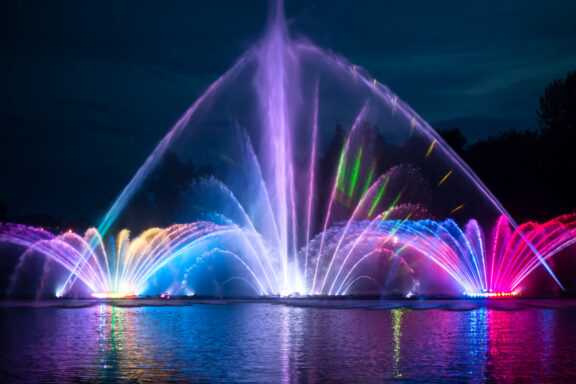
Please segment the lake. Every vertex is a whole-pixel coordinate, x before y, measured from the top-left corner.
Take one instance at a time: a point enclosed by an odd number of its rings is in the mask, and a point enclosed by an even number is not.
[[[42,302],[3,302],[0,306],[0,382],[108,382],[112,381],[155,382],[327,382],[522,382],[545,382],[576,381],[576,301],[538,301],[518,300],[487,303],[479,301],[332,301],[288,300],[284,302],[121,301],[116,303],[70,301]]]

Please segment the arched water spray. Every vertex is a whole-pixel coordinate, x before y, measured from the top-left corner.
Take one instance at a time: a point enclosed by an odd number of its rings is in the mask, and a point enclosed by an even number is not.
[[[335,295],[350,292],[368,281],[384,288],[391,273],[401,273],[378,260],[408,251],[432,260],[466,291],[512,290],[539,264],[560,284],[544,260],[573,241],[574,233],[566,226],[556,226],[559,232],[554,237],[536,236],[525,226],[518,227],[502,205],[474,173],[421,117],[385,86],[343,58],[289,34],[282,3],[273,1],[264,37],[206,90],[164,137],[116,199],[98,227],[85,236],[40,234],[31,229],[0,234],[0,240],[35,249],[59,262],[68,273],[60,292],[66,292],[79,280],[94,291],[141,291],[159,270],[170,267],[175,275],[195,267],[210,254],[215,263],[233,262],[246,273],[239,276],[217,276],[219,282],[242,281],[261,295],[286,295],[293,293]],[[160,165],[169,155],[193,176],[183,181],[167,176]],[[114,241],[108,233],[126,223],[150,220],[152,229],[130,229],[143,234],[131,241],[128,231],[121,231]],[[487,247],[483,229],[498,223],[494,240],[497,246]],[[179,256],[190,254],[187,265],[174,265]],[[530,262],[503,263],[511,255]],[[170,191],[171,195],[161,200],[152,184],[161,191]],[[334,132],[337,123],[345,127]],[[137,216],[150,211],[150,217]]]

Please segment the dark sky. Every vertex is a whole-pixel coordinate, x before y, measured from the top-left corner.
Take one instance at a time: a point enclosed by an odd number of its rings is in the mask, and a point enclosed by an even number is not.
[[[95,224],[105,205],[120,191],[169,128],[204,89],[260,37],[266,23],[267,1],[75,1],[2,2],[0,9],[0,199],[8,205],[9,214],[42,213],[71,218],[84,217]],[[436,127],[460,126],[472,141],[510,128],[537,129],[535,110],[542,90],[551,81],[576,68],[576,1],[483,1],[479,2],[445,1],[287,1],[286,9],[293,30],[359,64],[388,86]]]

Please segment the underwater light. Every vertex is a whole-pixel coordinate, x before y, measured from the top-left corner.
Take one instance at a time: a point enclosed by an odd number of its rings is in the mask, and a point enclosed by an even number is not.
[[[513,297],[518,295],[518,291],[515,291],[511,292],[465,292],[464,295],[473,298],[500,298]]]
[[[131,292],[107,292],[103,293],[92,293],[92,297],[99,299],[110,299],[129,298],[133,298],[137,296],[135,293]]]

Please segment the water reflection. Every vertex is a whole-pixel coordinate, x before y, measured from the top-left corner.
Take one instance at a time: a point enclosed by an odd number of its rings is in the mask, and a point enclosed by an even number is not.
[[[576,377],[574,358],[576,354],[576,310],[527,309],[522,311],[500,311],[484,308],[469,311],[419,310],[394,309],[390,310],[303,308],[266,304],[198,305],[179,307],[156,307],[122,308],[103,304],[81,309],[32,309],[0,308],[0,382],[78,381],[142,381],[275,382],[376,382],[386,381],[459,382],[557,382]]]
[[[494,381],[534,382],[543,381],[549,382],[562,381],[566,373],[565,364],[573,364],[575,335],[574,330],[565,321],[568,314],[566,310],[561,310],[539,309],[541,310],[525,310],[520,312],[500,311],[488,311],[488,332],[489,336],[488,349],[487,378]],[[570,367],[572,377],[576,378],[574,368]],[[559,357],[562,353],[570,353],[568,360],[566,356]],[[573,311],[569,311],[569,316],[575,319]],[[556,339],[558,334],[562,334],[563,340]],[[558,348],[559,341],[563,344]]]
[[[100,368],[97,372],[90,372],[90,375],[96,375],[101,381],[132,380],[147,378],[163,381],[170,379],[170,359],[173,357],[165,353],[170,351],[171,339],[166,337],[166,332],[154,327],[158,325],[158,321],[154,321],[154,316],[145,316],[153,322],[149,324],[141,323],[143,313],[148,312],[143,308],[123,308],[99,303],[94,309],[95,315],[99,326],[93,330],[87,329],[86,333],[95,332],[94,339],[97,344],[93,347],[96,364]]]
[[[282,383],[286,383],[290,382],[290,375],[291,371],[290,366],[290,352],[294,343],[297,347],[299,345],[299,341],[293,333],[291,327],[290,316],[290,312],[296,308],[283,307],[281,311],[281,318],[282,322],[281,333],[281,361]],[[295,316],[295,320],[297,320],[298,316]],[[294,325],[298,327],[299,323]]]
[[[116,308],[105,304],[100,304],[98,307],[99,326],[98,331],[98,341],[101,354],[99,361],[101,368],[107,370],[107,369],[113,371],[110,373],[115,373],[116,364],[116,344],[117,327],[122,326],[122,321],[116,313]],[[117,339],[121,340],[121,332]]]
[[[402,333],[402,328],[401,330],[402,322],[402,318],[404,311],[403,309],[393,309],[392,312],[393,321],[392,324],[394,345],[393,360],[393,378],[401,378],[402,374],[400,368],[400,345]]]
[[[489,332],[488,319],[489,309],[482,307],[471,311],[467,317],[469,326],[468,336],[469,340],[469,355],[464,357],[471,360],[474,364],[475,372],[470,370],[469,374],[473,377],[481,377],[486,378],[486,370]]]

